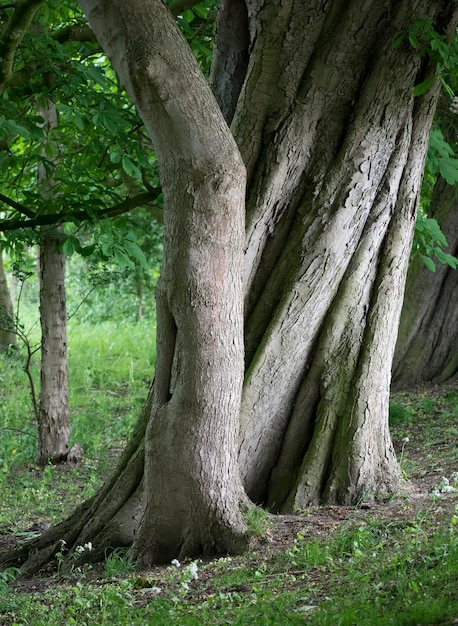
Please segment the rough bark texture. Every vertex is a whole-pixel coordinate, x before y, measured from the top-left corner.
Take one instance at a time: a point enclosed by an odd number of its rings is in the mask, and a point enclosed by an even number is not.
[[[16,335],[14,331],[13,308],[3,263],[3,258],[1,244],[0,245],[0,351],[7,350],[12,345],[16,344]]]
[[[442,383],[455,377],[458,372],[458,272],[446,265],[437,264],[435,273],[431,272],[418,257],[411,262],[407,279],[406,291],[394,361],[393,374],[393,388],[398,389],[424,382],[433,382]],[[429,214],[438,221],[449,244],[449,252],[458,257],[458,199],[456,189],[440,178],[435,186]]]
[[[67,324],[65,278],[65,256],[58,248],[59,240],[56,236],[56,229],[51,227],[43,227],[41,231],[40,253],[39,262],[41,345],[40,386],[40,398],[38,420],[38,463],[43,466],[48,462],[58,463],[66,460],[69,449],[70,427],[69,418],[67,357],[67,343],[66,328]],[[43,166],[39,168],[37,181],[44,201],[59,194],[54,188],[53,173]],[[58,123],[57,109],[54,103],[48,99],[46,106],[40,112],[44,119],[44,128],[49,142],[53,142],[52,132]],[[56,165],[59,157],[54,157]]]
[[[289,510],[322,501],[353,503],[369,495],[390,492],[397,487],[398,470],[389,434],[387,410],[390,372],[427,139],[438,92],[436,87],[414,102],[412,87],[423,80],[427,69],[407,43],[394,51],[392,44],[394,34],[409,27],[413,15],[436,19],[444,2],[365,2],[299,3],[282,2],[274,19],[255,3],[249,3],[253,46],[247,77],[232,126],[248,170],[246,281],[246,372],[242,405],[240,466],[248,495],[258,502],[268,501],[274,509]]]
[[[43,233],[40,245],[40,318],[42,337],[41,343],[40,396],[38,427],[38,463],[44,465],[49,461],[56,463],[66,460],[69,448],[70,427],[69,422],[67,357],[65,275],[65,256],[58,249],[58,240],[50,233]]]
[[[152,412],[146,435],[145,462],[145,511],[135,546],[135,554],[140,563],[145,564],[193,555],[241,551],[247,544],[247,531],[239,508],[242,493],[237,464],[238,419],[243,376],[243,306],[242,271],[243,258],[245,169],[232,136],[206,83],[167,8],[160,1],[119,2],[80,2],[91,24],[138,109],[155,143],[164,194],[164,259],[157,291],[157,359]]]

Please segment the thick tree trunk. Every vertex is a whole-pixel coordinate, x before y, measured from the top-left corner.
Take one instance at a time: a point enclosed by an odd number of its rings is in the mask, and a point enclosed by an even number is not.
[[[135,546],[135,556],[143,564],[200,554],[241,551],[247,544],[247,530],[242,518],[239,504],[243,494],[237,465],[238,421],[243,375],[243,300],[242,277],[244,224],[245,169],[232,136],[204,79],[168,10],[160,1],[125,3],[120,0],[112,3],[80,1],[93,28],[136,105],[153,139],[159,163],[164,197],[164,259],[157,291],[157,342],[156,375],[151,417],[146,434],[145,453],[145,511]]]
[[[258,502],[268,501],[274,509],[289,510],[322,501],[354,503],[366,496],[394,491],[399,475],[388,429],[388,398],[390,372],[429,129],[438,94],[437,86],[413,102],[413,86],[424,79],[426,70],[416,52],[407,44],[393,50],[393,34],[409,28],[412,19],[412,3],[373,2],[363,3],[332,2],[323,11],[320,3],[282,3],[274,19],[267,19],[264,12],[252,13],[252,28],[257,34],[245,83],[232,126],[248,171],[246,279],[246,371],[242,408],[240,466],[248,495]],[[415,2],[413,14],[434,20],[444,2]],[[268,93],[269,97],[256,100],[255,93]],[[273,45],[282,32],[282,46]]]
[[[411,262],[407,279],[406,291],[394,361],[393,374],[393,388],[398,389],[425,382],[442,383],[455,377],[458,372],[458,272],[447,265],[436,264],[436,272],[431,272],[418,257]],[[430,208],[429,215],[437,220],[449,244],[449,252],[458,257],[458,199],[456,189],[440,178],[435,186]]]
[[[59,240],[48,230],[42,228],[42,237],[40,246],[40,319],[42,336],[41,343],[41,381],[38,426],[38,461],[41,466],[49,462],[58,463],[66,460],[69,448],[70,427],[69,420],[67,360],[65,270],[65,256],[58,248]]]
[[[2,249],[0,243],[0,351],[4,351],[16,343],[15,326],[13,316],[13,308],[4,267]]]

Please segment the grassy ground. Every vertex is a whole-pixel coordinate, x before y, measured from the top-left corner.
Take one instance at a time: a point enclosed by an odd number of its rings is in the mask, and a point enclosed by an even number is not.
[[[260,624],[373,625],[458,624],[458,392],[456,388],[422,390],[393,397],[391,407],[392,432],[406,481],[404,489],[388,501],[352,507],[313,507],[300,515],[270,517],[259,511],[249,521],[256,535],[250,552],[240,557],[171,565],[136,573],[126,553],[118,550],[104,564],[76,569],[65,575],[44,573],[27,581],[17,577],[13,568],[0,573],[0,625],[58,626],[75,624],[166,625]],[[72,422],[72,443],[80,442],[86,450],[83,462],[77,466],[37,468],[33,461],[36,430],[19,357],[3,358],[0,364],[1,391],[0,476],[2,499],[0,518],[0,548],[27,537],[69,512],[76,503],[92,494],[115,462],[140,409],[152,371],[153,331],[142,325],[126,328],[108,323],[101,329],[74,325],[69,331]]]

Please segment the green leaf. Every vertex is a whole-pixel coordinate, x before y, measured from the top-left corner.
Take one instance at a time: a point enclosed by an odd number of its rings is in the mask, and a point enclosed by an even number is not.
[[[193,11],[191,10],[187,10],[182,13],[183,20],[184,19],[187,23],[191,23],[194,20],[195,16]]]
[[[435,79],[435,76],[432,76],[420,83],[414,87],[413,94],[416,97],[422,95],[427,92],[432,85]]]
[[[439,160],[439,171],[441,175],[446,181],[450,185],[455,185],[458,181],[458,159],[453,159],[449,158]]]
[[[436,248],[435,251],[435,255],[441,264],[449,265],[451,268],[456,269],[458,264],[458,259],[452,255],[448,253],[443,252],[440,248]]]
[[[64,242],[62,246],[62,251],[66,257],[71,257],[75,251],[73,245],[71,238],[67,238]]]
[[[419,40],[417,36],[414,32],[410,31],[408,34],[409,41],[413,48],[417,49],[419,46]]]
[[[436,267],[435,264],[431,258],[422,254],[420,254],[420,258],[421,258],[423,262],[430,271],[434,272],[436,271]]]

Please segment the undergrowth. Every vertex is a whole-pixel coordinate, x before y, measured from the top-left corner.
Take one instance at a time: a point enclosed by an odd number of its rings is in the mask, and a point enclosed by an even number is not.
[[[102,565],[76,567],[67,574],[44,574],[24,582],[13,567],[0,572],[0,625],[5,626],[47,626],[103,624],[132,625],[246,625],[376,625],[453,624],[458,616],[458,509],[452,509],[458,493],[457,454],[458,393],[451,391],[444,394],[398,395],[391,400],[390,421],[405,480],[433,476],[434,488],[429,490],[425,505],[413,513],[406,510],[402,516],[384,516],[383,505],[373,511],[358,510],[336,529],[330,525],[323,536],[310,535],[307,514],[303,516],[304,529],[278,551],[269,550],[269,542],[277,530],[273,518],[257,507],[247,513],[247,520],[258,546],[241,557],[227,557],[206,562],[177,563],[137,573],[127,550],[115,550]],[[72,322],[69,327],[69,369],[72,443],[79,442],[85,449],[83,461],[75,466],[48,466],[41,470],[35,465],[36,435],[20,353],[0,356],[0,407],[3,428],[0,433],[1,535],[19,540],[30,537],[72,510],[75,504],[92,495],[115,462],[130,433],[145,398],[154,363],[154,329],[146,324],[103,323],[96,326]],[[86,543],[80,550],[91,549]]]

